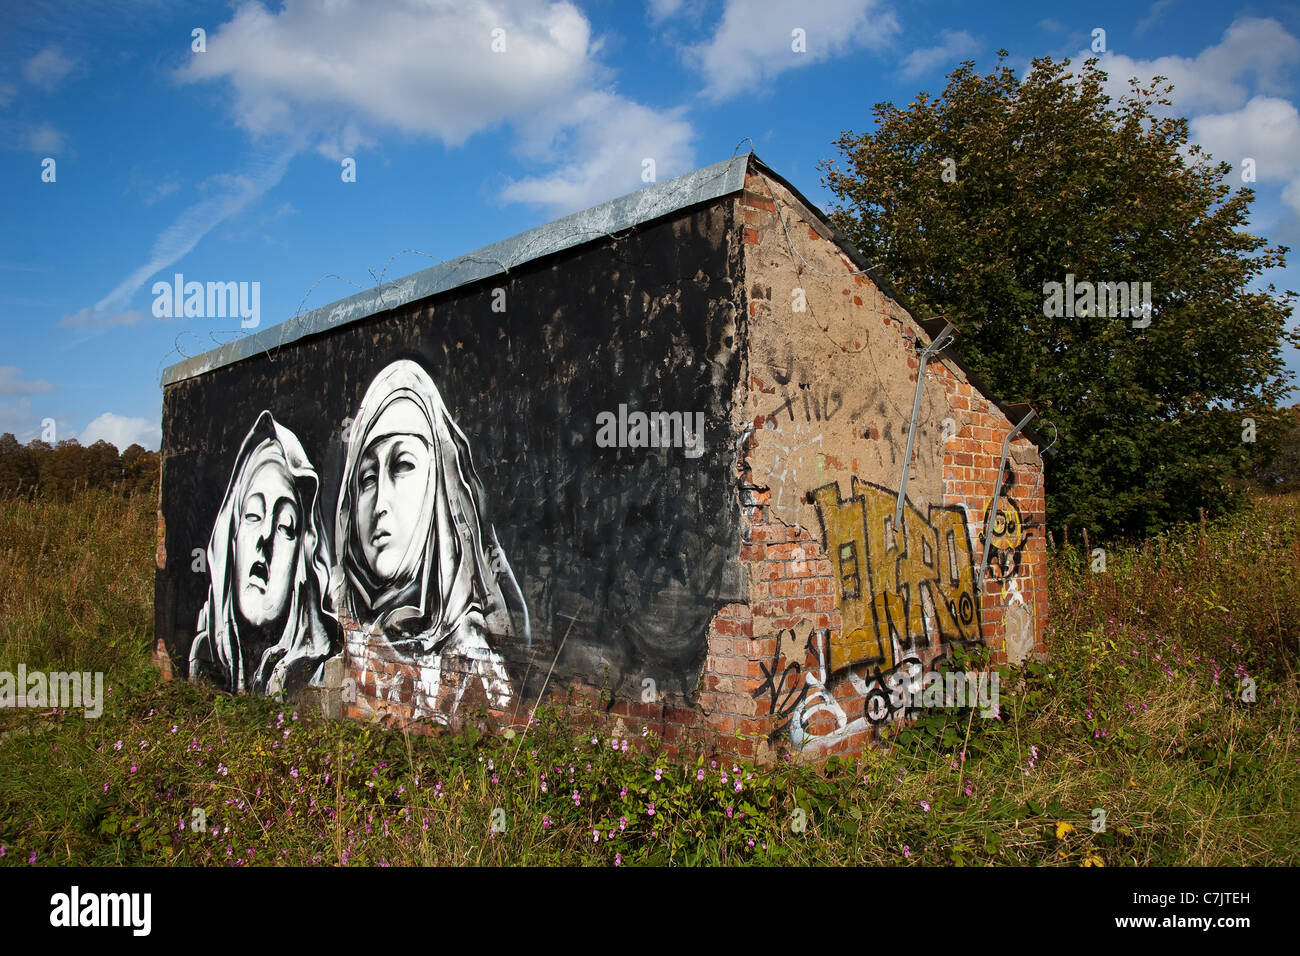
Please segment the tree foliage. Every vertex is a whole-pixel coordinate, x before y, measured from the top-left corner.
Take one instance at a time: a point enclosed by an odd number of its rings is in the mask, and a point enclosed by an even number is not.
[[[1282,493],[1300,491],[1300,403],[1286,410],[1283,427],[1275,454],[1271,458],[1263,460],[1252,476],[1256,485],[1273,492]]]
[[[1253,190],[1231,188],[1228,163],[1216,163],[1188,140],[1187,120],[1167,115],[1172,87],[1159,76],[1147,87],[1132,79],[1129,92],[1113,106],[1095,59],[1072,74],[1069,62],[1040,57],[1022,79],[1001,63],[988,75],[977,75],[969,61],[954,71],[940,99],[922,93],[905,109],[878,103],[875,134],[844,132],[836,143],[848,166],[822,161],[823,181],[839,198],[831,219],[925,317],[943,315],[958,328],[961,357],[1002,400],[1030,402],[1059,432],[1058,454],[1047,467],[1049,524],[1085,526],[1104,534],[1143,534],[1196,515],[1201,506],[1212,514],[1232,507],[1231,481],[1274,457],[1284,427],[1279,405],[1289,391],[1281,349],[1300,342],[1286,327],[1294,294],[1255,282],[1264,270],[1285,265],[1286,246],[1270,247],[1246,230]],[[1065,281],[1068,273],[1078,282],[1150,282],[1150,325],[1138,317],[1047,316],[1045,283]],[[1254,441],[1243,440],[1245,416],[1255,419]]]
[[[102,440],[84,448],[75,440],[63,440],[55,447],[36,439],[24,447],[11,432],[0,435],[0,498],[43,496],[62,500],[89,488],[103,488],[125,495],[156,492],[159,478],[159,455],[133,443],[120,456],[115,446]]]

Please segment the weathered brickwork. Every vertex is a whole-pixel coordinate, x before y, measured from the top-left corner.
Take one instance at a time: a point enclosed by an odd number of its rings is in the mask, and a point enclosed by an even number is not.
[[[814,757],[853,752],[877,738],[883,723],[904,717],[884,705],[891,675],[903,678],[928,670],[954,643],[987,645],[998,663],[1043,653],[1046,610],[1043,466],[1033,443],[1020,436],[1010,446],[983,585],[976,582],[1004,438],[1015,424],[942,353],[928,363],[900,540],[890,541],[920,353],[927,339],[905,309],[872,282],[832,240],[832,234],[790,192],[758,171],[751,171],[738,203],[744,227],[749,318],[754,324],[738,425],[748,437],[738,472],[742,521],[741,555],[752,586],[742,635],[735,634],[735,608],[713,621],[701,704],[716,731],[744,736],[743,752],[768,758],[785,747]]]

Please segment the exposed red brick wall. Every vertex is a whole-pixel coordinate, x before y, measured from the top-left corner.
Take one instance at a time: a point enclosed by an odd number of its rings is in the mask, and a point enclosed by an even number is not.
[[[790,723],[790,705],[806,691],[808,676],[826,681],[825,660],[803,641],[816,631],[827,632],[822,648],[842,637],[843,618],[837,603],[837,579],[832,560],[823,548],[821,528],[796,524],[773,514],[771,491],[756,483],[743,454],[738,478],[743,519],[740,554],[753,582],[750,605],[730,605],[712,624],[701,705],[711,727],[733,737],[723,744],[764,758],[794,744],[782,728]],[[994,403],[979,393],[956,367],[938,357],[928,363],[926,391],[940,390],[950,411],[952,436],[941,449],[942,498],[917,501],[913,484],[907,498],[923,510],[928,505],[959,506],[965,514],[974,566],[982,560],[985,514],[993,494],[1004,437],[1014,426]],[[1026,536],[1020,550],[1019,573],[1010,586],[988,571],[978,594],[980,637],[998,661],[1005,661],[1008,602],[1022,603],[1033,623],[1033,651],[1042,654],[1047,612],[1044,492],[1040,459],[1029,440],[1020,437],[1011,444],[1009,460],[1015,478],[1001,490],[1002,508],[1018,507]],[[786,231],[815,249],[827,239],[789,205],[782,203],[783,227],[765,181],[751,172],[738,203],[744,226],[743,241],[764,264],[782,253]],[[908,351],[909,382],[914,385],[924,342],[912,320],[877,289],[842,252],[829,244],[843,275],[838,293],[857,310],[878,309],[887,339]],[[878,737],[879,727],[870,726],[817,743],[812,749],[817,758],[856,751]],[[780,293],[754,283],[748,310],[752,322],[783,321]],[[862,712],[862,698],[850,681],[825,682],[836,705],[849,717]],[[826,468],[859,472],[859,454],[851,447],[836,447],[819,456]],[[812,738],[834,727],[835,720],[825,713],[812,716],[807,728]],[[774,392],[770,379],[756,367],[747,378],[751,391]],[[886,423],[869,417],[860,429],[863,438],[879,442]],[[846,347],[861,348],[860,335],[847,323],[843,333]],[[909,422],[894,421],[892,440],[902,446]],[[744,423],[758,436],[769,424],[761,414]],[[811,290],[817,281],[806,262],[796,268]],[[926,668],[941,649],[935,646],[919,652]],[[846,498],[852,493],[841,475],[840,494]],[[767,236],[780,236],[780,242],[767,243]],[[913,456],[929,453],[919,445]]]
[[[947,445],[944,456],[945,502],[964,505],[978,534],[982,534],[985,513],[997,479],[1003,440],[1015,425],[995,405],[966,382],[958,380],[947,367],[938,366],[933,370],[948,392],[953,407],[969,417],[969,422]],[[1007,458],[1016,480],[1002,485],[1000,500],[1012,499],[1018,506],[1024,520],[1026,539],[1021,552],[1018,586],[1025,603],[1034,614],[1034,651],[1045,654],[1044,638],[1048,608],[1046,576],[1045,490],[1041,463],[1023,464],[1017,461],[1014,454],[1032,449],[1032,443],[1019,435],[1011,444]],[[985,636],[998,662],[1006,661],[1002,617],[1007,603],[999,581],[987,577],[982,592],[981,614]]]

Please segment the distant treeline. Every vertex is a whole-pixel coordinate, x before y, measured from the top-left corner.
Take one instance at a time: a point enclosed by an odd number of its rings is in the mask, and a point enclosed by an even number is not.
[[[75,440],[60,441],[55,447],[38,439],[22,446],[11,432],[0,436],[0,498],[33,497],[65,498],[87,489],[104,489],[123,496],[138,494],[156,494],[159,477],[159,454],[134,443],[120,454],[114,445],[102,440],[84,447]]]

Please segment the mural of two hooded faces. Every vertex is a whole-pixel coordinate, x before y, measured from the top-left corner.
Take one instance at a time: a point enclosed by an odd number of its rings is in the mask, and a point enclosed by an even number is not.
[[[342,649],[337,609],[362,628],[370,647],[418,669],[412,702],[416,714],[444,716],[455,711],[468,687],[478,680],[490,705],[504,709],[513,697],[509,676],[495,644],[507,636],[530,642],[529,612],[488,518],[483,485],[474,468],[468,442],[451,417],[432,379],[418,363],[403,359],[386,366],[369,385],[350,428],[335,523],[335,587],[330,590],[331,550],[318,520],[316,474],[293,435],[264,411],[240,450],[208,549],[212,584],[191,654],[191,675],[206,674],[231,690],[273,693],[320,681],[322,661]],[[447,668],[464,677],[443,681]]]

